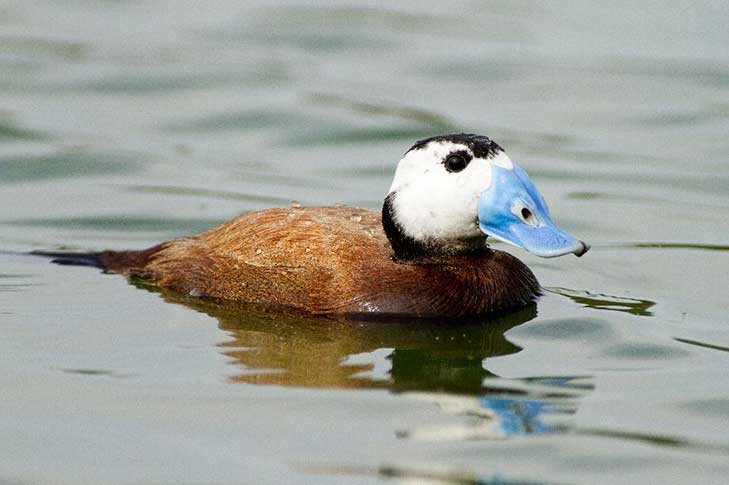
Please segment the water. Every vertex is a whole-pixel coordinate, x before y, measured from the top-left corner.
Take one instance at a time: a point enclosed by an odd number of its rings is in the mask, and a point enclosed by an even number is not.
[[[1,483],[241,483],[369,483],[383,480],[506,483],[722,482],[729,470],[729,294],[729,55],[728,6],[714,2],[603,2],[461,2],[445,10],[440,2],[385,3],[235,2],[10,2],[0,6],[0,376]],[[549,290],[537,306],[495,321],[339,325],[262,312],[243,315],[130,285],[123,278],[12,254],[35,249],[142,248],[176,236],[198,232],[245,211],[290,204],[349,204],[378,209],[400,155],[417,138],[461,129],[491,135],[529,172],[550,203],[554,220],[595,247],[586,257],[542,260],[513,249]]]

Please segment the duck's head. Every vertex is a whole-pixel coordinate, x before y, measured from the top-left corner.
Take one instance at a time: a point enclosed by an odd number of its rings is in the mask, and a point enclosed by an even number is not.
[[[543,257],[554,257],[572,253],[580,257],[589,249],[588,245],[562,230],[552,222],[546,203],[524,170],[512,162],[500,146],[487,137],[470,134],[450,134],[420,140],[408,150],[398,164],[394,179],[383,207],[383,226],[398,259],[412,259],[433,256],[467,254],[485,249],[487,235]]]

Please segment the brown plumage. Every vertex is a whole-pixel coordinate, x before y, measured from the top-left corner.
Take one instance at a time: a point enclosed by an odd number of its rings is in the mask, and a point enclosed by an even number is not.
[[[397,262],[393,257],[393,250],[383,230],[380,213],[348,207],[308,207],[304,208],[272,209],[246,214],[196,236],[176,239],[143,251],[106,252],[96,255],[99,265],[108,271],[142,278],[146,283],[231,305],[258,304],[293,309],[316,315],[370,316],[403,315],[423,317],[434,316],[458,317],[498,312],[523,306],[535,300],[539,293],[539,286],[532,272],[516,258],[504,252],[485,249],[474,255],[444,256]]]

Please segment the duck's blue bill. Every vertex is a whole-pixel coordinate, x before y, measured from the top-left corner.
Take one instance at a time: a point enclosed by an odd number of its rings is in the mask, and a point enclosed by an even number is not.
[[[492,178],[490,187],[481,194],[478,201],[478,223],[481,231],[491,237],[522,248],[540,257],[555,257],[571,253],[581,256],[589,249],[588,245],[562,230],[553,223],[543,198],[524,170],[514,164],[512,169],[492,165]]]

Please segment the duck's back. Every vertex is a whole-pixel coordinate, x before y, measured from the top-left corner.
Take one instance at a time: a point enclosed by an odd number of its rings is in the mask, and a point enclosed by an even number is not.
[[[506,253],[488,250],[479,255],[439,258],[416,262],[398,262],[392,259],[392,250],[383,230],[380,213],[346,207],[309,207],[305,208],[273,209],[249,213],[197,236],[174,240],[146,251],[107,253],[101,258],[107,269],[118,273],[139,275],[152,284],[229,303],[259,304],[292,308],[315,314],[363,315],[460,316],[488,313],[523,306],[534,300],[539,293],[539,285],[530,270],[520,261]]]

